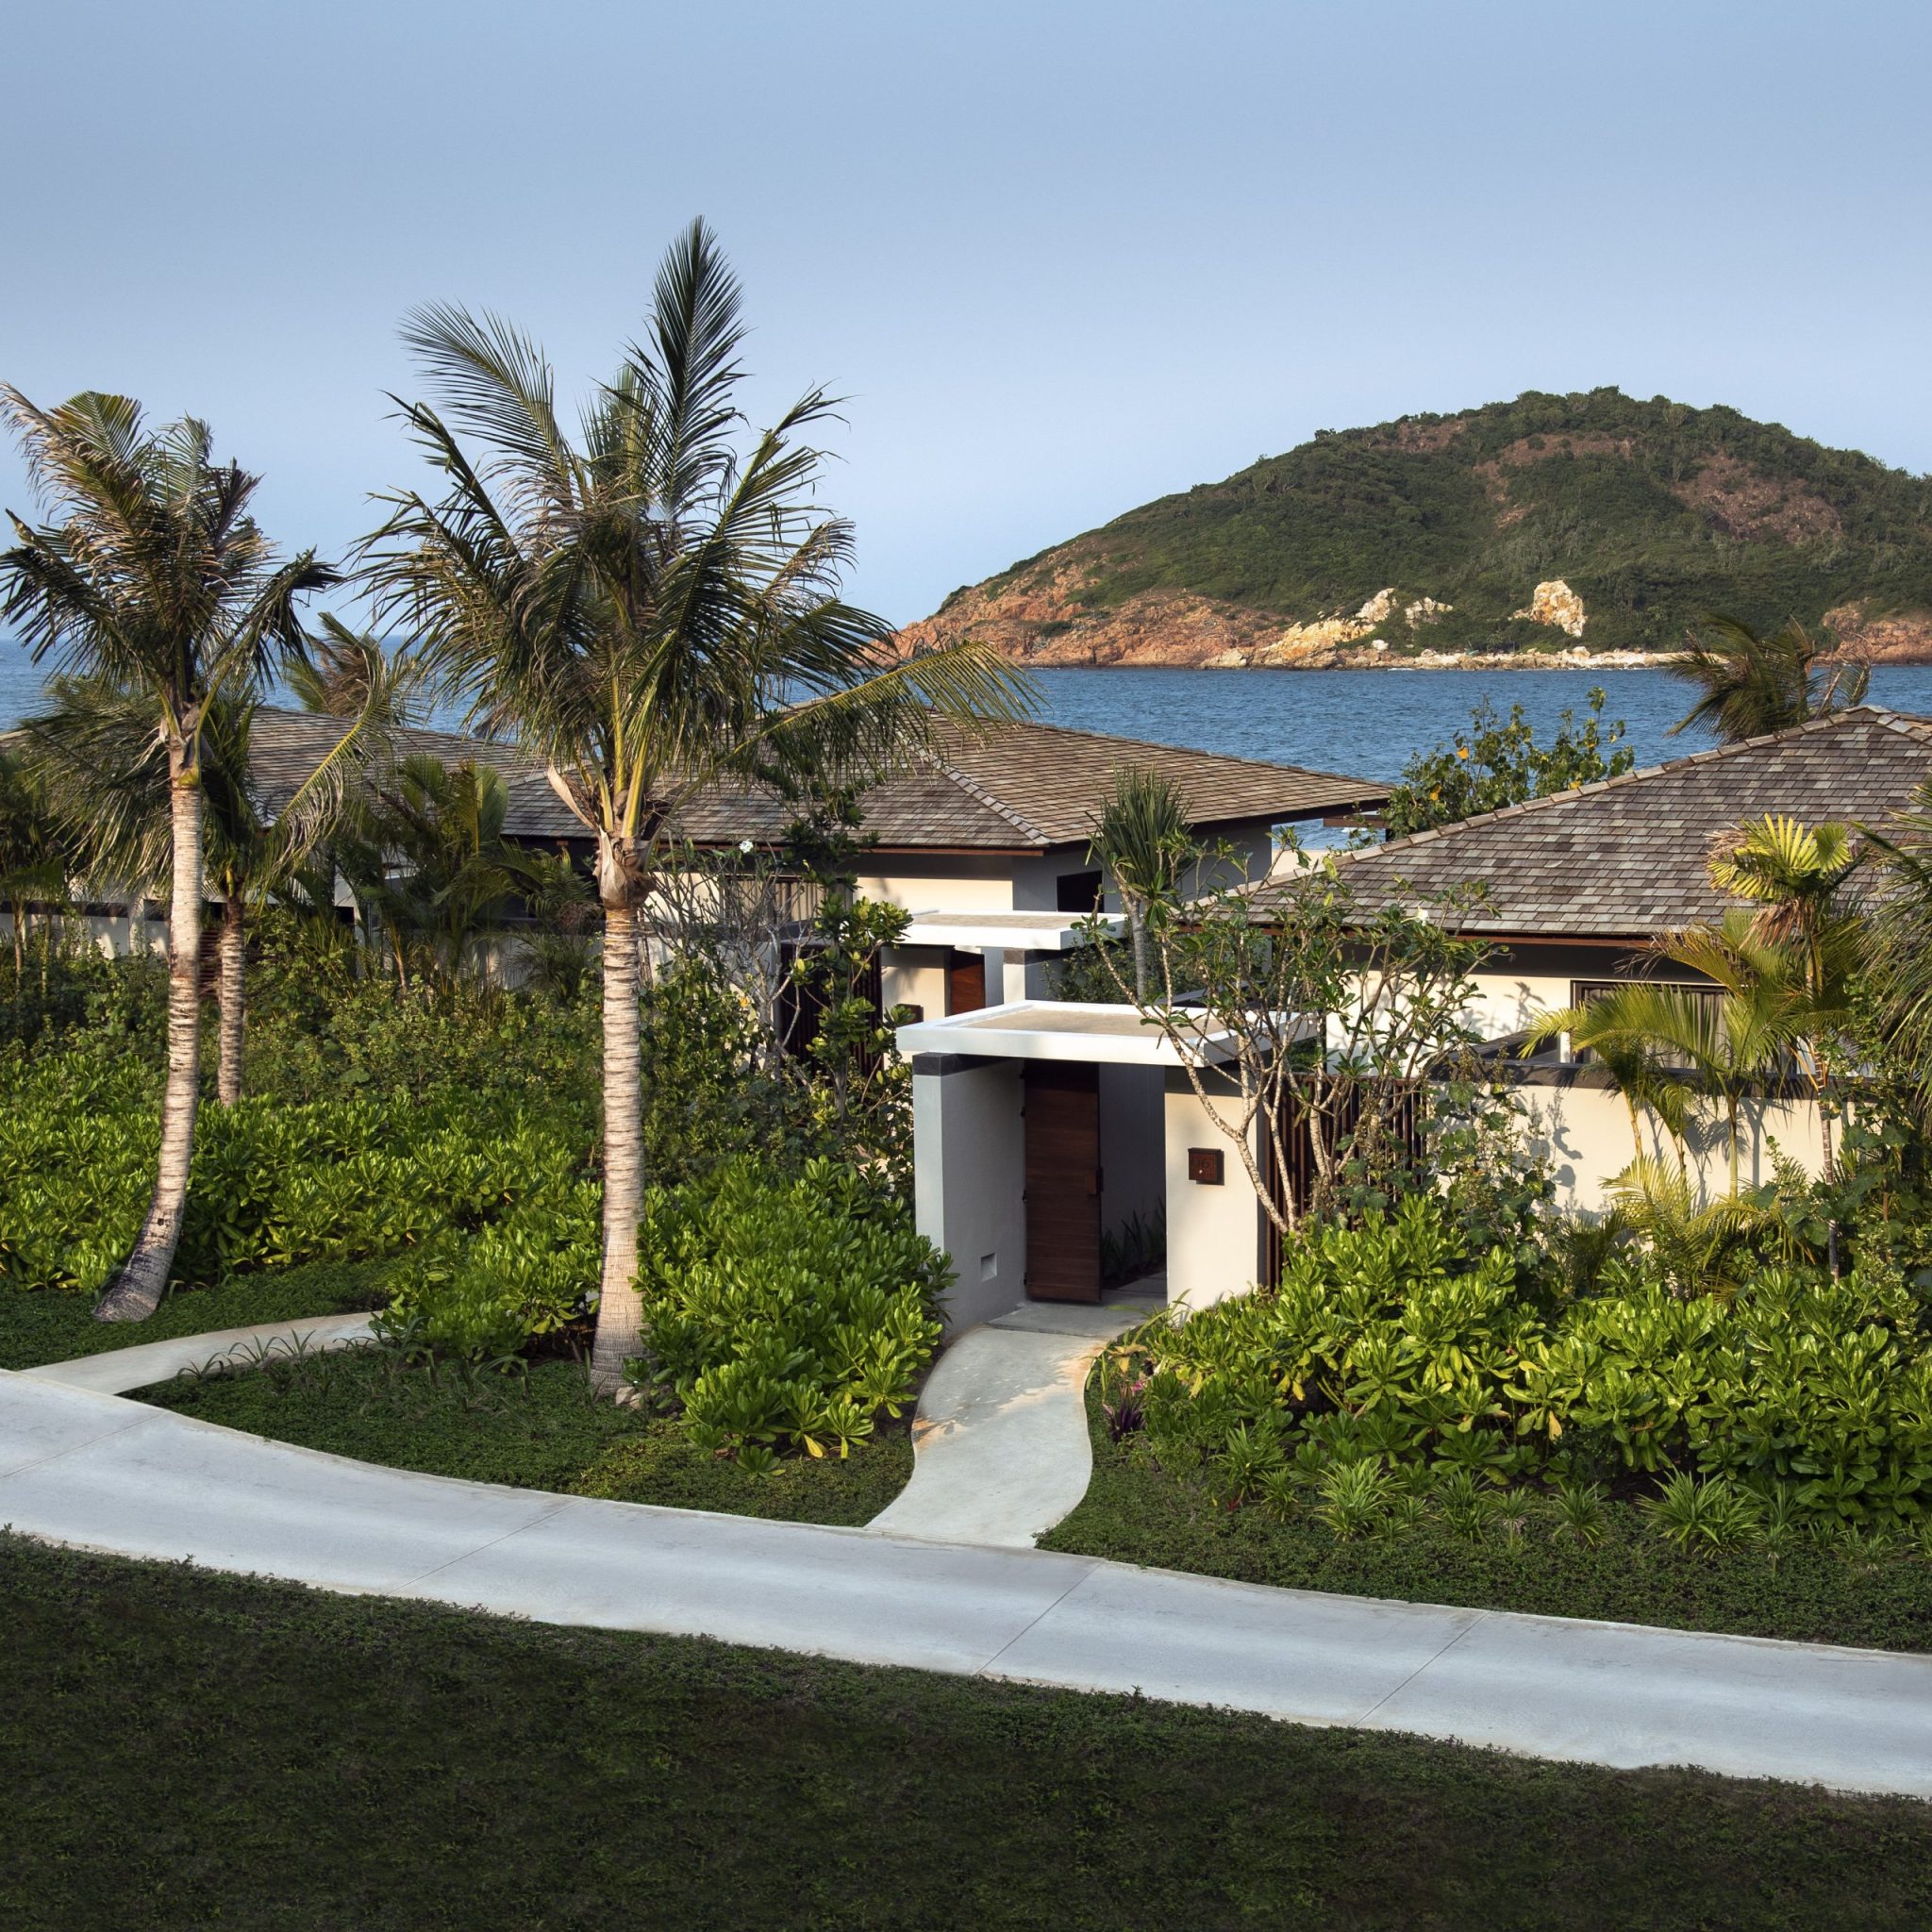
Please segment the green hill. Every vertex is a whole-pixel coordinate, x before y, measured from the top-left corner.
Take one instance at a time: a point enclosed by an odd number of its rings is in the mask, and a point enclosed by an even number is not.
[[[1385,615],[1303,646],[1384,644],[1389,651],[1571,648],[1574,635],[1523,616],[1539,585],[1559,579],[1583,600],[1583,641],[1592,649],[1668,649],[1703,612],[1721,609],[1758,624],[1826,620],[1886,655],[1912,655],[1932,638],[1932,483],[1722,408],[1703,409],[1604,389],[1566,397],[1534,392],[1455,416],[1418,416],[1367,429],[1327,433],[1224,479],[1151,503],[958,592],[908,638],[915,644],[976,634],[1040,661],[1271,661],[1284,629],[1353,613],[1386,590]]]

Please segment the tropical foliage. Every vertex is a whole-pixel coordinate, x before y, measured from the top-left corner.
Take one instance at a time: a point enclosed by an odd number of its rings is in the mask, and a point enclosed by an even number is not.
[[[1869,665],[1852,660],[1821,663],[1829,645],[1794,618],[1768,635],[1731,616],[1707,616],[1691,633],[1685,648],[1665,664],[1668,672],[1695,687],[1699,694],[1690,710],[1672,728],[1674,733],[1702,726],[1729,743],[1785,730],[1861,703],[1869,684]]]
[[[1387,837],[1397,838],[1620,774],[1632,769],[1635,756],[1624,742],[1624,722],[1603,720],[1606,692],[1595,687],[1588,693],[1586,717],[1579,724],[1567,708],[1549,744],[1539,745],[1521,704],[1513,705],[1506,721],[1486,700],[1474,709],[1469,726],[1457,731],[1451,742],[1409,759],[1382,813]]]
[[[1399,1516],[1405,1499],[1461,1495],[1474,1510],[1501,1511],[1510,1485],[1638,1484],[1666,1516],[1688,1494],[1749,1519],[1917,1524],[1932,1493],[1932,1351],[1920,1299],[1883,1266],[1835,1279],[1814,1269],[1753,1267],[1730,1298],[1683,1298],[1642,1249],[1625,1250],[1592,1294],[1573,1296],[1524,1276],[1504,1250],[1466,1251],[1434,1202],[1411,1195],[1393,1216],[1308,1232],[1291,1248],[1278,1291],[1227,1300],[1174,1324],[1160,1320],[1127,1339],[1115,1359],[1115,1380],[1135,1385],[1149,1445],[1165,1465],[1206,1468],[1226,1503],[1253,1500],[1290,1508],[1316,1502],[1358,1530]]]

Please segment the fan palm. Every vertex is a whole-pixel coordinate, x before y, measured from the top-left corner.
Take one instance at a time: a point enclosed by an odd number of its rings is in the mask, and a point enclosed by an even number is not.
[[[1823,672],[1817,663],[1825,646],[1794,619],[1768,637],[1735,617],[1708,616],[1680,656],[1666,662],[1667,671],[1697,687],[1700,694],[1690,712],[1670,728],[1674,736],[1696,725],[1708,725],[1721,740],[1730,743],[1783,730],[1862,703],[1869,684],[1869,665],[1846,661]]]
[[[1109,873],[1127,916],[1132,947],[1137,1001],[1146,1001],[1149,984],[1148,926],[1150,910],[1171,900],[1183,871],[1197,854],[1185,801],[1172,778],[1151,768],[1121,768],[1115,774],[1114,790],[1095,823],[1089,854]]]
[[[1787,816],[1748,822],[1710,858],[1707,873],[1717,889],[1758,908],[1752,925],[1759,940],[1795,958],[1802,1010],[1797,1025],[1799,1058],[1820,1109],[1824,1176],[1829,1181],[1834,1170],[1830,1105],[1835,1048],[1851,1021],[1853,981],[1864,953],[1862,924],[1840,908],[1839,894],[1868,856],[1849,825],[1830,821],[1810,828]]]
[[[66,670],[101,675],[142,693],[167,763],[170,800],[171,894],[168,1061],[155,1194],[131,1255],[96,1310],[103,1320],[142,1319],[158,1305],[173,1260],[184,1214],[197,1097],[202,851],[202,740],[210,704],[254,692],[276,660],[300,651],[299,599],[337,580],[309,550],[283,562],[248,511],[258,479],[235,465],[215,462],[208,427],[191,418],[150,431],[133,399],[88,391],[50,410],[0,385],[0,408],[23,445],[31,482],[57,520],[34,527],[12,516],[16,543],[0,558],[1,608],[38,662],[51,654]]]
[[[740,453],[741,292],[711,235],[697,222],[669,251],[658,274],[646,335],[583,410],[575,441],[558,420],[552,369],[537,344],[505,321],[442,306],[417,311],[404,329],[438,400],[404,405],[404,419],[444,484],[437,498],[399,491],[363,557],[381,611],[407,616],[435,674],[486,730],[513,730],[595,844],[596,885],[603,911],[604,1113],[603,1258],[591,1374],[611,1393],[641,1346],[641,1304],[635,1287],[643,1178],[639,1013],[639,916],[663,837],[684,801],[753,755],[820,734],[861,764],[892,756],[923,734],[936,708],[959,717],[1017,715],[1024,695],[993,652],[973,644],[893,663],[888,627],[836,594],[852,533],[814,501],[823,457],[802,438],[831,410],[830,398],[815,388]]]

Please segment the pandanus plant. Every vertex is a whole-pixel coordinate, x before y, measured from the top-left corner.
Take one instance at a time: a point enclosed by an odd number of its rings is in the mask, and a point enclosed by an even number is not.
[[[11,517],[16,543],[0,557],[0,615],[12,624],[37,663],[50,656],[67,672],[96,676],[140,694],[166,764],[169,801],[171,909],[167,1068],[155,1194],[130,1257],[96,1309],[102,1320],[142,1319],[156,1308],[164,1291],[182,1227],[195,1122],[200,1036],[199,945],[203,891],[203,747],[211,706],[243,701],[304,644],[299,601],[338,579],[309,550],[283,561],[248,510],[259,480],[234,463],[216,462],[209,428],[192,418],[151,429],[133,399],[91,391],[48,409],[0,385],[0,408],[23,445],[30,481],[51,517],[38,525]]]
[[[640,913],[681,808],[722,776],[791,741],[829,737],[855,769],[878,767],[924,740],[936,710],[962,719],[1021,715],[1025,692],[993,651],[972,643],[900,660],[888,625],[842,601],[838,586],[853,551],[850,527],[817,501],[824,458],[808,440],[834,404],[812,388],[766,432],[746,434],[738,400],[743,382],[741,293],[708,227],[693,223],[659,267],[646,333],[582,408],[575,436],[560,418],[552,367],[536,342],[506,321],[441,305],[415,312],[403,330],[434,398],[402,405],[403,419],[438,479],[429,492],[399,489],[362,558],[382,616],[408,623],[432,673],[486,730],[513,732],[593,843],[603,924],[603,1256],[591,1374],[601,1390],[622,1392],[624,1362],[641,1354],[642,1306],[636,1285],[643,1184],[639,979]]]
[[[1159,908],[1171,903],[1182,873],[1200,855],[1191,830],[1186,803],[1174,780],[1150,767],[1123,767],[1115,773],[1114,790],[1095,823],[1089,852],[1111,878],[1128,921],[1137,1000],[1145,1002],[1150,987],[1149,924]]]

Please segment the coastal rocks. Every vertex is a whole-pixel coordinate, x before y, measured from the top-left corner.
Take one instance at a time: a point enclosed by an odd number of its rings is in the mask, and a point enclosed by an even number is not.
[[[1337,614],[1291,625],[1257,654],[1254,661],[1263,664],[1306,664],[1341,647],[1365,640],[1387,618],[1396,603],[1396,591],[1391,587],[1373,595],[1352,615]]]
[[[1867,605],[1855,602],[1835,607],[1824,613],[1823,627],[1835,637],[1838,652],[1869,661],[1922,664],[1932,660],[1932,611],[1918,609],[1874,615]]]
[[[1573,638],[1582,638],[1587,620],[1583,600],[1563,579],[1552,579],[1537,584],[1528,607],[1511,613],[1512,617],[1554,626]]]

